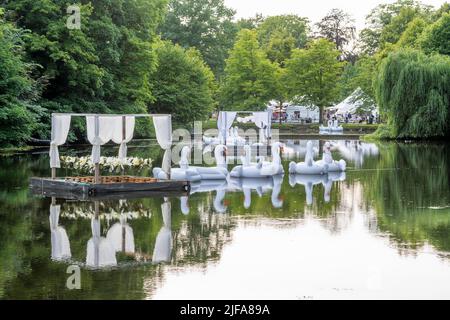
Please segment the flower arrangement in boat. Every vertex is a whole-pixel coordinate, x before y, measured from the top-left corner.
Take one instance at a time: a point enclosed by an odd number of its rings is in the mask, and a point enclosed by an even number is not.
[[[118,219],[126,216],[127,220],[131,220],[141,218],[151,219],[152,214],[150,210],[141,209],[133,211],[119,212],[111,208],[108,212],[103,211],[98,218],[103,219]],[[68,219],[74,219],[72,220],[81,219],[92,219],[95,215],[95,210],[93,209],[88,210],[81,208],[70,208],[61,212],[61,217]]]
[[[130,157],[122,159],[115,157],[101,157],[99,164],[101,170],[107,170],[112,173],[116,172],[120,172],[126,169],[135,169],[139,170],[146,169],[151,169],[152,165],[152,160],[148,158]],[[61,158],[61,162],[64,167],[68,169],[73,169],[78,171],[87,172],[93,172],[95,167],[92,161],[90,156],[82,157],[78,157],[66,156]]]

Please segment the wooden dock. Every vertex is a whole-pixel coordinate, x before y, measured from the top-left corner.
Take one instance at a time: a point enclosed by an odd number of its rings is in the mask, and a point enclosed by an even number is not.
[[[30,188],[34,194],[49,197],[78,200],[101,200],[128,199],[155,196],[163,196],[184,195],[190,193],[190,182],[186,181],[161,181],[151,178],[129,177],[110,177],[104,176],[99,184],[92,183],[94,177],[76,177],[58,178],[54,179],[50,178],[30,178]]]

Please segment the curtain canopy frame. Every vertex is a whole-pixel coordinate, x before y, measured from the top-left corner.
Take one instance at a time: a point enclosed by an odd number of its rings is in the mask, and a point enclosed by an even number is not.
[[[268,128],[266,128],[267,133],[269,141],[271,138],[271,125],[272,121],[271,116],[272,116],[270,111],[219,111],[225,113],[225,119],[227,118],[227,114],[230,112],[235,112],[238,114],[252,114],[260,112],[265,113],[267,113],[268,117]],[[224,137],[225,141],[225,145],[226,143],[226,136]]]
[[[121,117],[124,121],[122,127],[123,132],[122,134],[125,139],[126,133],[126,127],[125,122],[127,117],[142,118],[167,117],[171,119],[172,116],[169,114],[108,114],[86,113],[52,113],[51,117],[52,119],[51,136],[53,140],[54,132],[53,119],[58,116],[83,117],[89,117],[100,118],[98,117],[106,118],[110,117],[115,118]],[[95,164],[95,183],[100,183],[100,171],[99,164]],[[51,167],[51,173],[52,179],[56,179],[56,167]],[[98,121],[96,121],[96,130],[98,133]],[[170,172],[167,173],[170,179]]]

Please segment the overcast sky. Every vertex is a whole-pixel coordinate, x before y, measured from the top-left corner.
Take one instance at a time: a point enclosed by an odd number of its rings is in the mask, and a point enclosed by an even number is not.
[[[369,12],[373,8],[379,4],[384,3],[391,3],[395,0],[224,0],[227,6],[233,8],[237,11],[236,18],[245,18],[254,16],[257,13],[261,13],[265,16],[269,15],[288,14],[295,14],[309,18],[314,23],[320,20],[329,11],[334,8],[339,8],[351,14],[355,20],[359,31],[364,25],[365,17]],[[429,4],[438,7],[446,2],[442,0],[421,0],[425,4]]]

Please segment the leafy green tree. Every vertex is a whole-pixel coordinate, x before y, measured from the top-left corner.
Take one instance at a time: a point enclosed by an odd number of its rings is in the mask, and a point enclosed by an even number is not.
[[[0,7],[0,146],[20,145],[28,141],[31,135],[33,128],[36,124],[33,109],[38,107],[33,106],[33,101],[35,97],[35,82],[28,76],[33,67],[24,61],[23,39],[25,35],[23,31],[16,28],[3,20],[3,11]]]
[[[242,18],[238,20],[236,24],[237,26],[237,30],[239,31],[243,29],[256,29],[263,23],[265,19],[262,14],[257,13],[254,17],[248,18]]]
[[[230,52],[230,56],[226,61],[225,75],[223,83],[221,87],[221,104],[222,108],[238,110],[257,110],[264,109],[269,101],[275,98],[279,95],[278,91],[280,87],[280,68],[274,63],[267,59],[265,52],[260,48],[255,30],[242,29],[239,33],[234,47]]]
[[[408,25],[406,29],[400,37],[398,42],[395,44],[399,47],[404,48],[414,48],[418,47],[418,41],[426,27],[428,23],[423,19],[419,17],[411,21]]]
[[[402,35],[408,27],[411,22],[417,18],[421,18],[422,14],[419,8],[405,7],[399,11],[398,15],[394,16],[389,24],[384,27],[380,34],[381,48],[382,48],[388,43],[393,44],[397,43]]]
[[[235,14],[234,10],[225,6],[224,0],[171,0],[169,4],[169,9],[165,21],[160,29],[163,39],[170,40],[185,48],[193,47],[199,50],[206,62],[217,76],[222,73],[227,53],[233,44],[237,30],[236,24],[232,21]]]
[[[295,48],[304,48],[308,40],[308,31],[309,33],[308,19],[300,16],[291,14],[292,15],[280,15],[267,17],[261,22],[257,28],[258,33],[258,37],[260,44],[264,47],[269,44],[273,35],[277,33],[281,32],[293,38],[295,42],[294,45]]]
[[[432,19],[432,21],[436,21],[440,18],[441,18],[443,14],[450,13],[450,3],[446,2],[439,8],[439,9],[434,12]]]
[[[442,14],[442,17],[429,27],[424,32],[421,39],[419,40],[420,46],[426,53],[438,53],[448,55],[450,55],[450,13]]]
[[[266,50],[267,57],[273,62],[277,62],[281,66],[283,67],[286,60],[290,58],[292,51],[295,47],[295,38],[290,35],[285,31],[278,30],[273,33],[268,44],[265,46]]]
[[[153,91],[155,98],[155,102],[149,105],[149,111],[159,113],[168,113],[172,114],[174,118],[174,122],[181,124],[191,124],[195,120],[199,120],[206,119],[214,109],[214,102],[213,98],[216,86],[214,76],[211,70],[205,63],[196,49],[190,49],[186,50],[167,41],[159,43],[156,50],[158,57],[158,67],[152,78],[153,82]]]
[[[342,79],[341,100],[347,98],[350,94],[354,93],[356,89],[360,88],[362,90],[358,91],[355,98],[363,102],[362,107],[363,109],[367,110],[375,105],[375,96],[373,88],[373,83],[377,68],[377,61],[375,57],[366,55],[359,57],[355,64],[347,64],[344,69],[341,79]]]
[[[400,36],[405,29],[408,23],[412,20],[407,13],[415,12],[420,13],[425,17],[431,15],[432,7],[424,4],[417,0],[397,0],[395,3],[381,4],[374,8],[366,17],[366,28],[363,29],[360,34],[360,44],[364,53],[371,55],[377,52],[384,44],[382,38],[382,34],[384,29],[388,27],[388,31],[384,31],[383,40],[394,41],[394,43],[398,40],[397,36]],[[403,17],[396,20],[392,27],[387,26],[392,23],[393,19],[399,15],[399,13],[406,8],[411,10],[404,11]]]
[[[319,36],[327,39],[335,44],[337,50],[343,52],[345,46],[354,38],[356,29],[354,25],[354,20],[350,16],[350,15],[339,9],[332,9],[321,21],[316,24],[318,31]]]
[[[307,42],[309,29],[307,19],[296,15],[280,15],[265,18],[263,22],[257,28],[258,37],[261,47],[265,49],[268,57],[272,62],[276,62],[283,66],[285,60],[289,59],[292,51],[295,48],[304,48]]]
[[[286,62],[286,75],[284,81],[288,87],[289,96],[294,100],[305,103],[312,106],[318,106],[320,109],[320,121],[322,124],[324,107],[332,105],[339,97],[340,88],[339,87],[340,79],[345,63],[338,60],[341,54],[338,50],[335,49],[335,44],[325,39],[319,39],[314,41],[305,49],[294,49],[291,59]]]
[[[427,56],[422,52],[415,50],[408,49],[392,53],[382,62],[375,84],[376,98],[381,111],[387,115],[392,134],[391,138],[418,138],[441,137],[448,135],[450,131],[449,119],[450,101],[450,58],[442,55]]]

